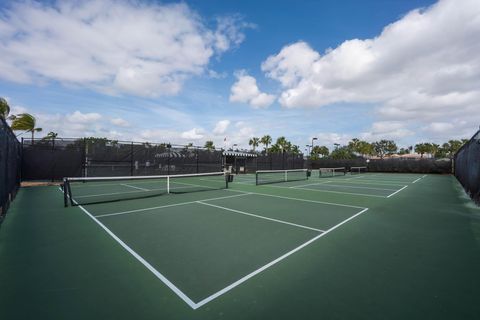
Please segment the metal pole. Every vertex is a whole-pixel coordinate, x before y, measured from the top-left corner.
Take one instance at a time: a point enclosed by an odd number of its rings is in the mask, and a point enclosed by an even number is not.
[[[130,155],[130,173],[132,177],[134,174],[134,168],[133,151],[133,142],[131,142]]]
[[[168,151],[167,166],[167,174],[170,175],[170,163],[171,151],[171,147],[169,144],[167,147]]]
[[[54,181],[54,180],[56,169],[55,171],[56,167],[55,150],[55,138],[53,138],[52,141],[52,157],[53,161],[52,165],[51,180],[53,183]]]

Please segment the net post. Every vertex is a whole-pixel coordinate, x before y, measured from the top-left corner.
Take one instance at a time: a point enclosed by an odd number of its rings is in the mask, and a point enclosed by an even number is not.
[[[289,181],[288,180],[288,171],[285,170],[284,179],[285,182]]]
[[[256,185],[260,184],[257,182],[259,182],[258,179],[258,172],[257,170],[255,174],[256,178]]]
[[[225,173],[225,179],[226,185],[226,189],[228,189],[229,185],[230,174],[229,173]]]
[[[68,207],[68,198],[66,188],[67,188],[66,185],[66,180],[67,179],[63,178],[62,191],[63,191],[64,199],[64,207]]]
[[[170,194],[170,176],[167,176],[167,194]]]

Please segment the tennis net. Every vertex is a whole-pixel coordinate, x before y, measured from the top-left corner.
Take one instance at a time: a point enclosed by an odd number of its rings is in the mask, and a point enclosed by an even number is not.
[[[325,177],[342,176],[346,174],[346,168],[344,167],[336,167],[334,168],[319,168],[319,177],[321,178]]]
[[[292,181],[307,180],[309,175],[308,169],[292,169],[290,170],[262,170],[256,171],[256,185],[284,182]]]
[[[222,172],[214,173],[187,174],[179,175],[139,176],[113,177],[86,177],[64,178],[63,182],[64,200],[65,206],[72,205],[82,205],[136,199],[158,196],[166,194],[173,194],[194,192],[224,189],[228,188],[228,175]]]
[[[367,167],[365,166],[362,166],[358,167],[351,167],[350,169],[350,173],[353,174],[359,174],[366,173],[367,171]]]

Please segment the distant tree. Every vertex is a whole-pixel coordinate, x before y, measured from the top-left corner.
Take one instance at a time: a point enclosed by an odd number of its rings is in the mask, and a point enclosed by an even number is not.
[[[440,150],[440,146],[439,145],[434,143],[430,143],[430,148],[429,153],[433,155],[433,157],[437,158]]]
[[[356,138],[354,138],[348,143],[348,147],[354,152],[360,153],[359,150],[358,152],[360,140]]]
[[[468,142],[468,140],[467,139],[464,139],[460,140],[450,140],[442,145],[442,147],[445,152],[446,156],[453,158],[453,157],[457,151],[461,148],[464,143]]]
[[[211,140],[207,141],[206,140],[204,147],[205,148],[210,151],[215,149],[215,147],[213,141],[209,141]]]
[[[352,151],[348,146],[341,146],[343,147],[339,147],[332,151],[330,155],[330,158],[335,159],[351,159],[355,158],[355,156]]]
[[[41,132],[43,128],[37,128],[36,125],[36,118],[32,115],[28,113],[21,113],[23,114],[13,115],[9,117],[12,121],[11,128],[16,131],[21,131],[30,132],[31,134],[32,142],[33,144],[34,138],[34,133],[37,132]]]
[[[432,151],[432,147],[430,143],[418,143],[420,144],[416,144],[414,148],[415,152],[421,155],[421,158],[423,158],[424,154],[429,153]]]
[[[355,152],[356,152],[364,157],[368,155],[369,156],[374,154],[374,148],[372,144],[366,141],[359,141],[356,148]]]
[[[290,148],[290,152],[296,155],[297,155],[301,154],[300,147],[297,145],[292,145]]]
[[[384,158],[386,154],[392,154],[396,152],[398,148],[394,141],[390,140],[381,140],[376,142],[375,142],[371,145],[373,145],[373,149],[376,155],[380,157],[382,159]]]
[[[283,149],[278,145],[277,144],[273,144],[268,150],[269,153],[281,153]]]
[[[399,155],[403,155],[411,153],[409,152],[411,151],[407,148],[400,148],[400,150],[398,152]]]
[[[270,135],[265,135],[260,139],[260,143],[264,145],[265,149],[265,152],[267,152],[268,148],[268,146],[272,143],[272,139]]]
[[[288,150],[291,145],[291,144],[284,136],[280,136],[282,137],[277,138],[276,143],[280,148],[281,149],[285,151],[289,151]]]
[[[5,98],[0,97],[0,118],[5,119],[7,119],[10,112],[10,107],[8,103]]]
[[[325,157],[329,155],[329,149],[325,146],[314,146],[312,149],[311,156],[314,158],[319,158],[319,156]]]
[[[52,140],[57,138],[58,137],[58,133],[52,132],[54,131],[50,131],[46,136],[41,139],[46,140]]]
[[[249,140],[249,145],[252,146],[254,153],[256,149],[256,148],[259,144],[260,140],[260,138],[256,137],[254,137]]]

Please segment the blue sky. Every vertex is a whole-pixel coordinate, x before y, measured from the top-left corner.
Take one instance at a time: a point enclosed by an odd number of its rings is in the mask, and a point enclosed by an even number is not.
[[[273,137],[284,136],[304,149],[312,137],[318,137],[318,143],[332,147],[333,143],[344,144],[354,136],[370,141],[386,138],[396,140],[401,147],[424,141],[442,142],[452,138],[470,137],[480,122],[479,108],[480,88],[480,7],[475,0],[409,1],[238,1],[134,2],[109,0],[105,1],[45,2],[21,1],[2,2],[0,9],[0,95],[7,98],[15,113],[28,112],[36,115],[44,133],[55,131],[64,137],[99,136],[125,140],[203,144],[207,140],[213,140],[217,146],[237,144],[247,148],[249,137],[269,134]]]

